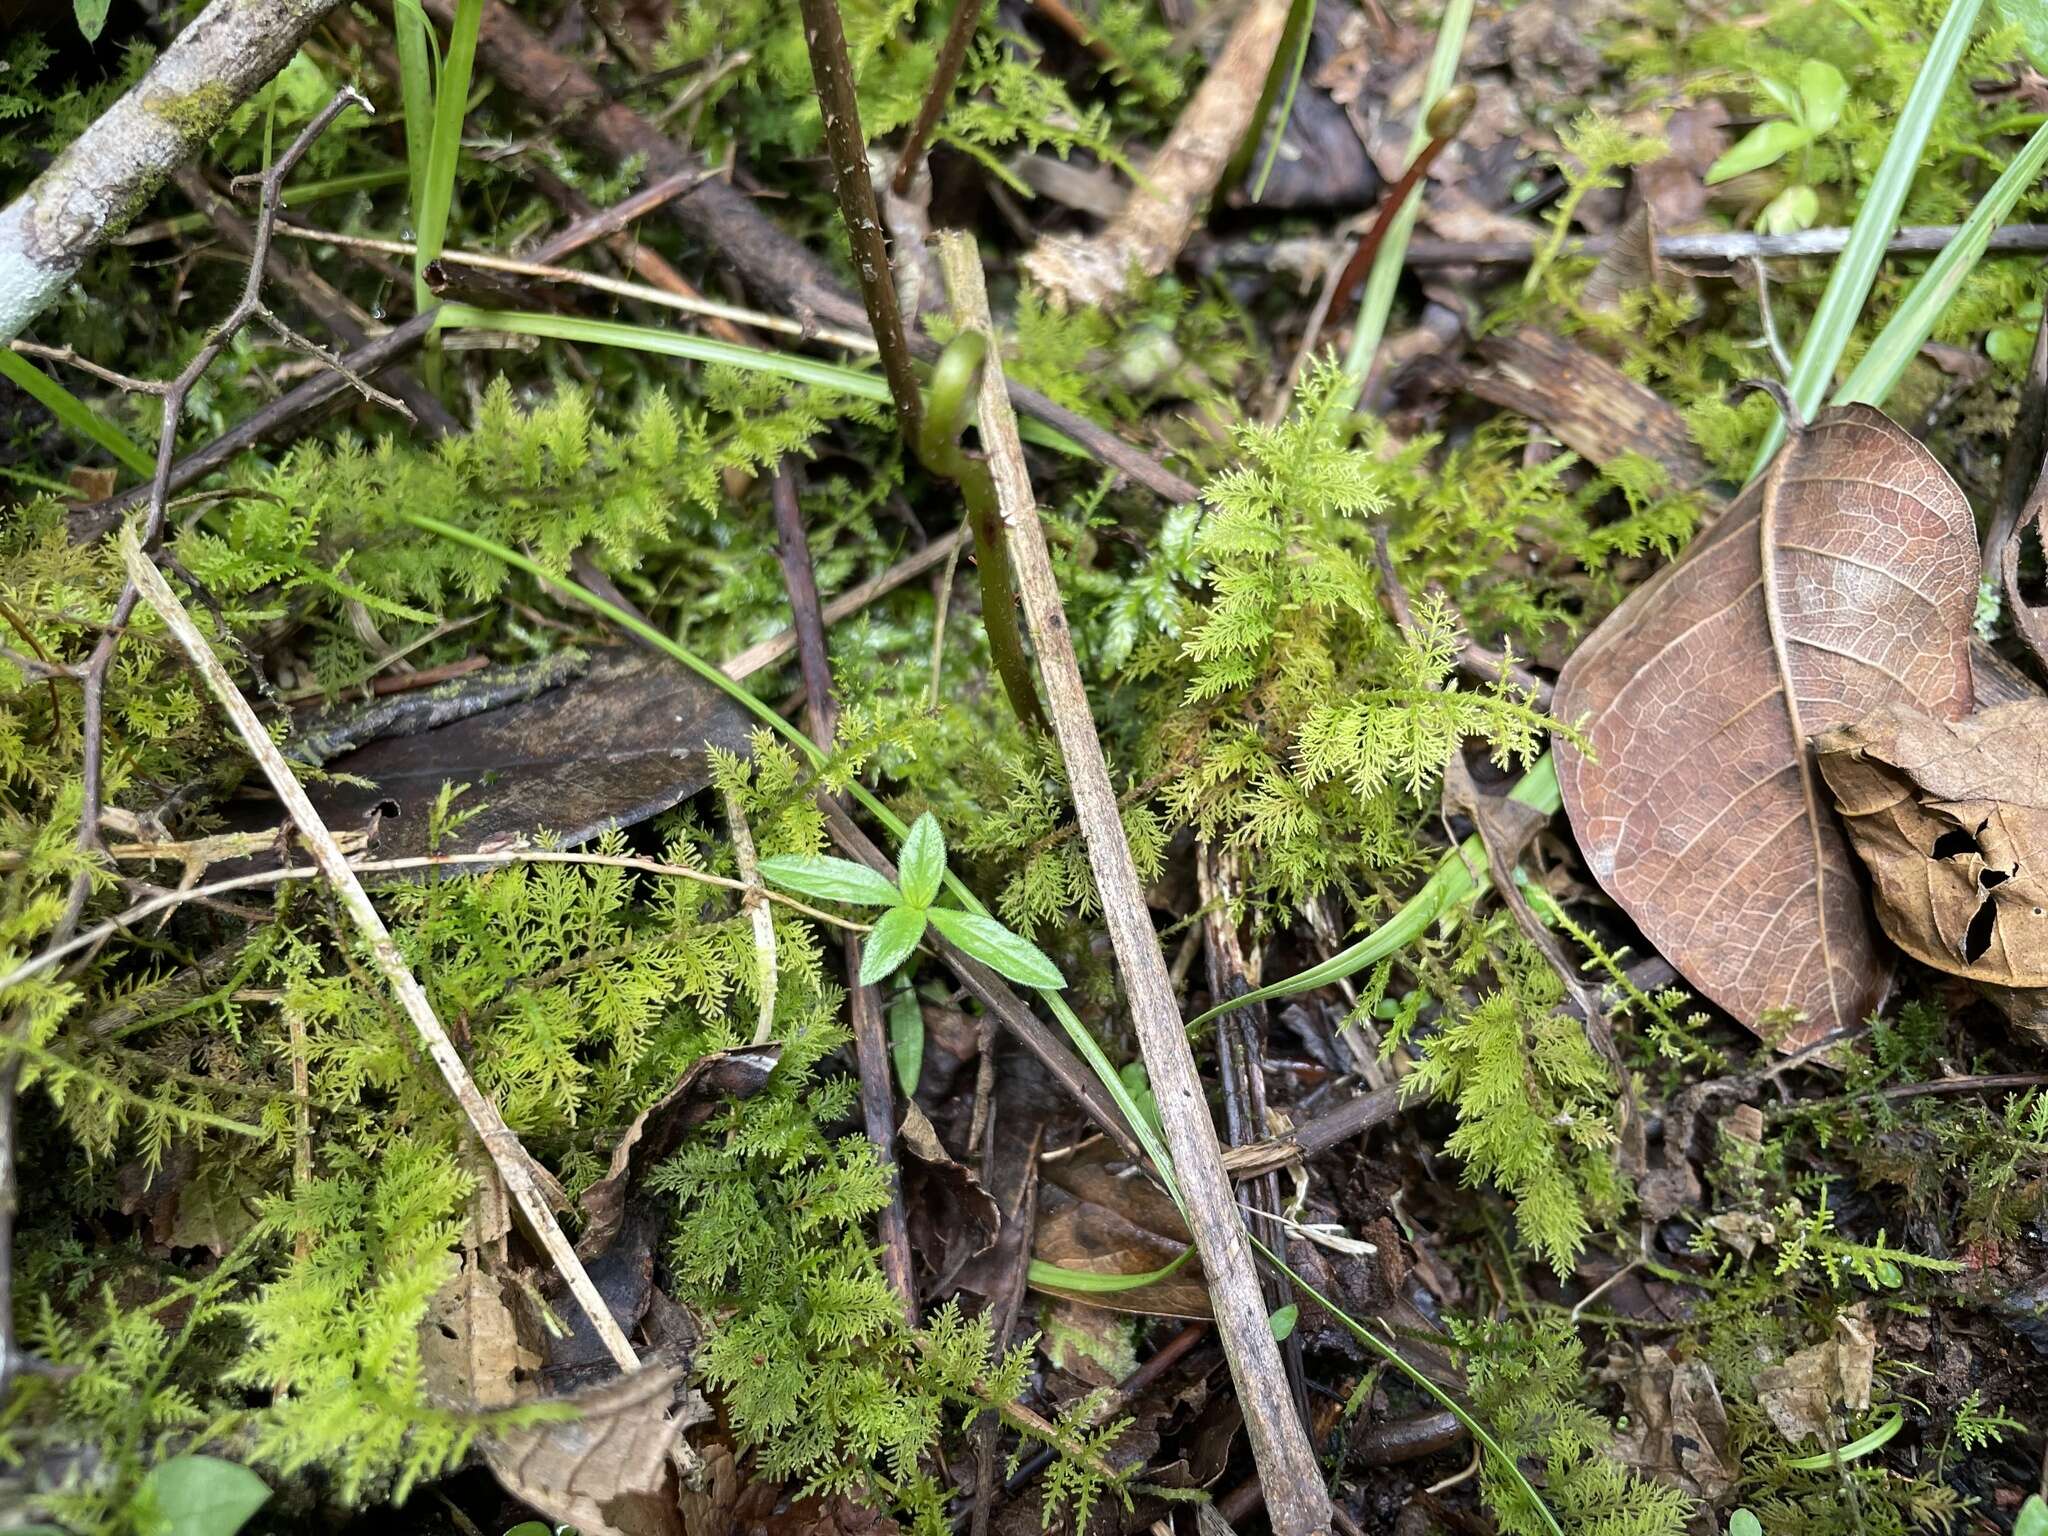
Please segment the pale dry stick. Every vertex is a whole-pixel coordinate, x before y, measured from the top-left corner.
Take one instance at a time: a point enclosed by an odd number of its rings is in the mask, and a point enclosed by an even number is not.
[[[0,342],[13,337],[58,296],[90,254],[133,216],[172,170],[203,148],[239,105],[289,62],[301,42],[337,0],[216,0],[166,46],[146,75],[65,149],[20,197],[0,211]]]
[[[970,235],[950,230],[937,236],[939,260],[950,291],[956,324],[989,335],[992,343],[980,390],[980,436],[988,453],[1054,729],[1177,1179],[1185,1198],[1188,1223],[1208,1277],[1217,1330],[1234,1377],[1276,1536],[1319,1536],[1330,1529],[1330,1502],[1312,1446],[1291,1399],[1235,1196],[1132,855],[1078,665],[996,349],[980,259]]]
[[[523,863],[580,865],[624,869],[665,878],[677,878],[746,894],[746,883],[696,869],[635,856],[517,847],[498,851],[355,860],[349,866],[357,874],[380,874],[448,868],[500,867]],[[72,954],[91,947],[163,910],[237,891],[317,877],[324,871],[317,865],[298,865],[258,871],[180,890],[161,890],[97,925],[36,954],[0,978],[0,995]],[[871,925],[831,914],[771,888],[762,887],[762,896],[813,919],[855,933],[871,932]],[[275,845],[275,834],[264,834],[265,845]],[[352,834],[338,834],[337,846]]]
[[[741,903],[751,920],[759,969],[757,1026],[751,1044],[762,1047],[772,1038],[777,994],[778,960],[772,913],[764,898],[765,888],[759,874],[757,853],[742,803],[736,793],[727,790],[722,796],[737,863],[746,887]]]
[[[480,252],[444,249],[437,258],[440,262],[575,286],[702,317],[721,319],[781,334],[819,341],[869,355],[877,350],[870,335],[830,326],[810,325],[750,308],[707,299],[684,297],[664,288],[611,277],[579,269]],[[349,235],[303,226],[280,224],[277,234],[291,239],[396,255],[412,255],[417,251],[414,242],[387,238]]]
[[[1245,135],[1256,132],[1255,116],[1286,27],[1290,0],[1250,0],[1202,82],[1147,169],[1147,182],[1135,189],[1115,219],[1096,236],[1079,240],[1058,236],[1044,236],[1024,258],[1024,266],[1039,283],[1069,302],[1102,305],[1120,297],[1134,269],[1148,277],[1164,272],[1178,257]]]
[[[1109,303],[1120,297],[1134,270],[1155,277],[1178,258],[1245,135],[1258,131],[1253,121],[1287,26],[1288,0],[1251,0],[1163,145],[1123,208],[1101,233],[1085,240],[1045,235],[1024,258],[1024,267],[1038,282],[1071,303]]]
[[[538,1245],[559,1271],[605,1347],[624,1373],[638,1369],[639,1358],[589,1277],[538,1184],[529,1157],[492,1102],[478,1088],[370,898],[296,776],[248,702],[142,546],[133,525],[124,525],[117,540],[129,577],[178,642],[230,720],[313,853],[316,862],[371,951],[373,963],[386,980],[474,1130]]]

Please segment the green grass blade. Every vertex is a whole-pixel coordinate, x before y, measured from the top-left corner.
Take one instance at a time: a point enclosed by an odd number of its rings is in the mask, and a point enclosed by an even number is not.
[[[724,693],[784,739],[816,771],[827,766],[827,755],[803,732],[733,679],[642,619],[561,574],[551,572],[523,554],[473,532],[421,513],[404,514],[413,526],[487,554],[531,576],[604,617],[675,660]],[[1167,1149],[1094,1037],[1056,988],[1037,992],[1125,1118],[1135,1139],[1153,1162],[1163,1186],[1179,1207],[1181,1198]],[[910,828],[856,779],[847,784],[847,792],[901,844]],[[985,905],[949,870],[944,885],[968,911],[992,917]]]
[[[449,42],[435,83],[432,133],[414,207],[416,243],[414,269],[416,311],[424,312],[434,303],[424,274],[442,252],[454,201],[454,185],[482,12],[482,0],[457,0]],[[424,366],[427,385],[438,392],[440,383],[440,355],[430,336]]]
[[[616,346],[694,361],[719,363],[833,389],[887,405],[892,404],[885,382],[876,374],[791,353],[747,347],[656,327],[540,312],[487,310],[452,302],[440,308],[441,326],[495,330],[593,345]],[[1028,441],[1075,458],[1092,458],[1085,448],[1060,432],[1027,418],[1019,423],[1021,435]]]
[[[657,327],[539,312],[485,310],[463,304],[443,304],[438,316],[442,328],[488,329],[584,344],[620,347],[705,363],[716,363],[837,390],[860,398],[889,404],[891,396],[880,375],[795,354],[735,344]]]
[[[1355,321],[1344,368],[1349,380],[1344,403],[1354,404],[1362,390],[1384,332],[1404,263],[1409,241],[1421,209],[1421,187],[1396,216],[1376,254]],[[1455,81],[1462,48],[1474,8],[1472,0],[1450,0],[1445,7],[1415,121],[1408,158],[1411,163],[1428,142],[1427,119],[1430,111]]]
[[[1027,1281],[1033,1285],[1084,1294],[1109,1294],[1139,1289],[1169,1278],[1185,1265],[1195,1252],[1191,1244],[1170,1262],[1152,1271],[1132,1274],[1116,1274],[1074,1269],[1034,1259],[1028,1264]]]
[[[136,474],[147,479],[154,473],[154,458],[101,415],[14,350],[0,345],[0,377],[5,377],[49,410],[66,430],[106,450]]]
[[[393,13],[406,141],[411,207],[416,222],[425,206],[434,128],[434,79],[439,60],[435,34],[419,0],[398,0]]]
[[[1442,1407],[1451,1412],[1491,1457],[1498,1472],[1512,1479],[1544,1521],[1552,1536],[1565,1536],[1557,1520],[1513,1457],[1509,1456],[1488,1431],[1470,1412],[1398,1352],[1395,1346],[1358,1322],[1291,1268],[1285,1261],[1254,1236],[1250,1239],[1256,1250],[1299,1290],[1334,1316],[1361,1342],[1383,1358]]]
[[[1251,202],[1257,204],[1261,199],[1280,151],[1303,73],[1318,0],[1293,0],[1274,63],[1274,72],[1266,84],[1241,154],[1253,153],[1263,131],[1268,137],[1267,150],[1250,191]],[[1285,70],[1284,89],[1276,91],[1281,70]],[[1228,169],[1225,175],[1226,187],[1236,179]]]
[[[1836,368],[1859,319],[1919,165],[1925,143],[1944,94],[1968,44],[1983,0],[1953,0],[1901,110],[1881,163],[1833,269],[1786,386],[1800,412],[1809,419],[1825,399]],[[1751,479],[1762,472],[1783,441],[1785,429],[1781,419],[1768,430],[1750,471]]]
[[[1370,934],[1320,964],[1219,1004],[1188,1022],[1191,1031],[1224,1014],[1255,1003],[1288,996],[1332,984],[1397,953],[1422,936],[1435,921],[1489,885],[1486,851],[1476,834],[1446,855],[1427,881],[1406,903]],[[1554,815],[1562,802],[1552,753],[1539,756],[1510,792],[1508,797]]]
[[[2039,128],[1979,203],[1953,239],[1937,255],[1833,397],[1832,403],[1880,403],[1889,393],[1987,249],[1992,232],[2003,223],[2023,193],[2032,186],[2048,163],[2048,124]]]

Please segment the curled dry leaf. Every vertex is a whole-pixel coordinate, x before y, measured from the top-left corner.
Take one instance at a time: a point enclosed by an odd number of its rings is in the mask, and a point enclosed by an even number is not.
[[[2033,696],[1950,722],[1898,704],[1816,740],[1820,766],[1848,828],[1850,841],[1871,874],[1879,920],[1893,944],[1930,967],[1980,983],[2019,1020],[2039,1030],[2048,1022],[2048,774],[2048,699]]]
[[[675,1151],[685,1133],[706,1121],[728,1100],[749,1098],[765,1085],[779,1060],[781,1045],[772,1043],[709,1053],[692,1064],[668,1093],[633,1121],[614,1148],[607,1174],[584,1192],[581,1202],[586,1224],[577,1246],[579,1254],[588,1260],[604,1252],[623,1226],[629,1189],[648,1169]]]
[[[1739,1484],[1739,1458],[1732,1450],[1729,1423],[1713,1370],[1701,1360],[1677,1361],[1662,1346],[1647,1345],[1639,1356],[1615,1373],[1622,1382],[1629,1407],[1626,1432],[1616,1442],[1617,1457],[1641,1473],[1664,1481],[1711,1505],[1725,1500]]]
[[[1857,870],[1809,750],[1812,737],[1897,701],[1952,719],[1972,707],[1970,644],[1978,565],[1972,509],[1950,478],[1916,440],[1872,407],[1832,408],[1787,444],[1769,470],[1682,559],[1639,587],[1574,654],[1559,678],[1553,713],[1580,728],[1589,751],[1560,738],[1555,745],[1564,803],[1592,874],[1694,986],[1754,1030],[1773,1017],[1795,1020],[1778,1042],[1789,1050],[1862,1019],[1883,1001],[1891,962],[1872,925]]]
[[[578,1410],[575,1418],[504,1431],[484,1442],[484,1457],[507,1492],[551,1518],[590,1536],[683,1536],[684,1527],[669,1453],[692,1415],[671,1416],[670,1410],[683,1367],[649,1367],[564,1401]],[[700,1400],[695,1400],[695,1418],[705,1417]]]

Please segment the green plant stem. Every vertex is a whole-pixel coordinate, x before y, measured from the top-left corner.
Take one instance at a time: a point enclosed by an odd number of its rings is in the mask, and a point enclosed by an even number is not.
[[[1423,935],[1433,923],[1490,885],[1484,842],[1475,834],[1445,856],[1422,888],[1368,936],[1316,966],[1219,1004],[1189,1021],[1190,1030],[1244,1006],[1275,998],[1288,997],[1338,981],[1401,951]],[[1562,805],[1553,754],[1546,753],[1535,760],[1510,792],[1508,798],[1553,814]]]
[[[5,346],[0,346],[0,377],[5,377],[51,412],[67,431],[106,450],[124,466],[139,476],[149,477],[154,468],[153,458],[105,418],[25,358]]]
[[[1801,414],[1810,419],[1821,405],[1840,358],[1859,319],[1920,162],[1921,154],[1944,94],[1966,48],[1983,0],[1953,0],[1900,112],[1885,153],[1813,317],[1787,386]],[[1784,440],[1785,424],[1780,418],[1767,431],[1750,471],[1751,480],[1762,472]]]
[[[1408,242],[1419,214],[1419,203],[1411,201],[1392,218],[1372,265],[1344,365],[1349,381],[1343,403],[1354,406],[1361,392],[1382,338],[1405,259]],[[1411,138],[1410,160],[1420,155],[1431,138],[1426,125],[1430,110],[1453,85],[1474,6],[1472,0],[1447,0]]]
[[[924,402],[918,386],[871,179],[852,71],[837,0],[801,0],[801,10],[816,92],[822,112],[836,195],[866,310],[906,445],[917,451],[923,440]],[[1005,554],[992,488],[982,495],[972,475],[946,475],[960,484],[974,531],[983,600],[983,619],[994,659],[1012,709],[1027,727],[1044,729],[1016,621],[1016,592]],[[960,29],[960,12],[971,10],[978,20],[979,0],[960,0],[947,44]],[[962,58],[973,28],[968,26],[958,45]],[[972,389],[966,392],[965,409],[971,411]],[[949,420],[947,438],[958,438]]]
[[[1964,282],[1986,252],[1991,235],[2048,164],[2048,124],[2037,130],[1979,203],[1954,237],[1931,263],[1831,400],[1835,404],[1882,402],[1922,346]]]
[[[1016,592],[994,478],[986,461],[968,455],[960,440],[973,418],[978,383],[987,348],[986,337],[969,330],[950,342],[932,371],[928,404],[916,443],[919,458],[930,472],[958,484],[965,502],[974,543],[983,622],[992,658],[1012,709],[1021,722],[1043,733],[1048,727],[1037,694],[1017,615]]]
[[[1410,1362],[1393,1345],[1364,1326],[1303,1278],[1254,1235],[1249,1237],[1253,1247],[1302,1293],[1324,1308],[1358,1339],[1454,1416],[1493,1459],[1496,1470],[1514,1481],[1542,1518],[1553,1536],[1564,1536],[1562,1528],[1518,1464],[1471,1413]]]
[[[405,519],[414,526],[489,555],[537,579],[606,618],[677,661],[728,696],[789,743],[815,771],[828,766],[826,754],[801,731],[742,686],[650,624],[566,576],[549,571],[521,553],[475,533],[424,514],[411,513]],[[1098,1042],[1056,988],[1037,991],[1128,1122],[1134,1138],[1152,1160],[1163,1187],[1179,1206],[1181,1198],[1168,1152]],[[909,827],[856,779],[847,783],[847,792],[900,842],[908,836]],[[949,870],[944,884],[966,910],[984,916],[993,916],[975,894]]]

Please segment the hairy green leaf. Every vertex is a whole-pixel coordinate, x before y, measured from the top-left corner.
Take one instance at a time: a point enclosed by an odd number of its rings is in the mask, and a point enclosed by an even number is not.
[[[779,887],[811,898],[861,905],[896,905],[902,900],[897,888],[880,874],[860,864],[837,857],[817,855],[783,855],[760,860],[759,871],[763,879]]]
[[[940,890],[946,870],[946,850],[942,832],[935,818],[927,811],[917,819],[903,843],[899,859],[899,879],[905,901],[912,906],[922,908],[929,906]]]
[[[932,924],[948,941],[1015,982],[1037,988],[1056,988],[1065,986],[1064,976],[1055,963],[1035,945],[987,916],[934,907],[929,913]]]
[[[926,927],[926,911],[912,906],[894,906],[882,914],[864,943],[859,978],[862,985],[875,985],[884,980],[908,958],[923,935]]]

